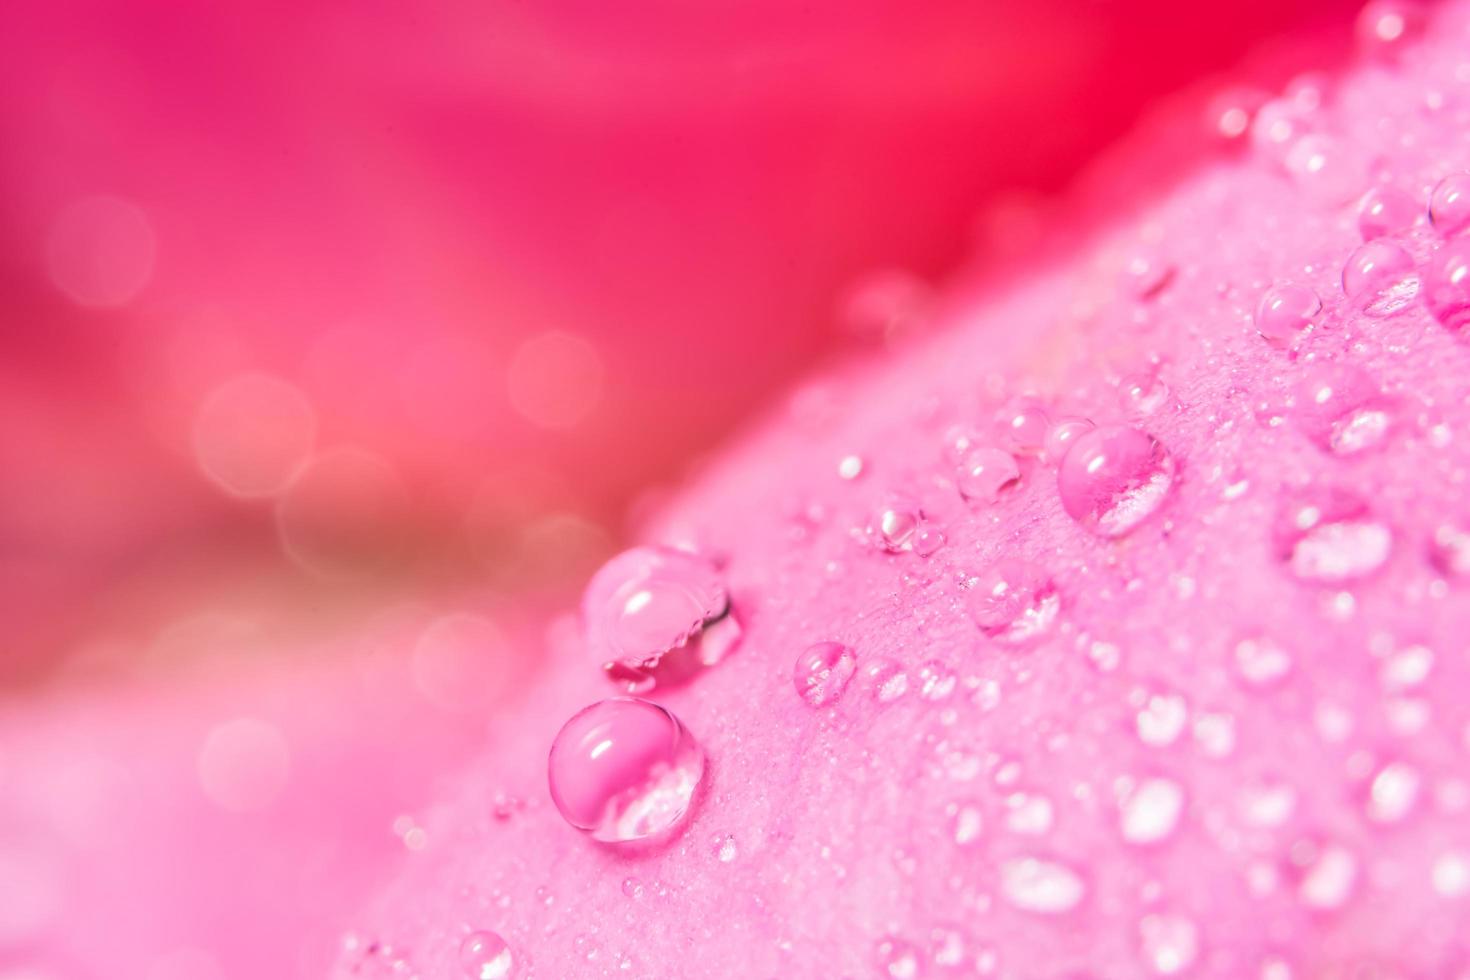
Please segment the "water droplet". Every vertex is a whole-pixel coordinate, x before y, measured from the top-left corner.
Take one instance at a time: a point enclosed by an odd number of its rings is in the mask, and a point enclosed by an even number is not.
[[[621,887],[622,893],[627,897],[637,900],[643,898],[646,893],[646,889],[642,882],[636,877],[628,877],[623,880]]]
[[[1396,823],[1406,818],[1412,810],[1419,796],[1421,784],[1421,778],[1415,769],[1403,762],[1393,762],[1382,767],[1372,780],[1367,807],[1367,817],[1375,823]]]
[[[910,944],[897,938],[885,938],[876,945],[875,960],[883,975],[894,980],[912,980],[920,976],[920,959],[918,951]]]
[[[1470,577],[1470,532],[1455,524],[1447,523],[1439,526],[1435,529],[1429,548],[1430,561],[1441,574],[1454,578]]]
[[[1011,646],[1024,645],[1044,635],[1050,630],[1060,611],[1061,599],[1054,582],[1042,568],[1018,559],[1004,559],[987,569],[978,577],[970,593],[969,606],[972,618],[984,634],[996,641]]]
[[[1282,826],[1295,812],[1298,792],[1288,783],[1273,779],[1267,779],[1246,784],[1241,790],[1236,804],[1241,820],[1250,827],[1270,829]]]
[[[882,658],[866,667],[865,674],[874,698],[881,703],[891,703],[898,700],[908,693],[909,681],[906,671],[896,662],[887,658]]]
[[[884,550],[893,553],[911,550],[911,540],[921,524],[921,518],[918,512],[905,506],[897,505],[883,510],[879,515],[876,525],[879,542]]]
[[[837,700],[845,690],[856,669],[856,657],[851,649],[840,643],[829,641],[815,644],[807,648],[795,662],[794,681],[797,692],[808,705],[819,707]]]
[[[911,545],[913,553],[921,557],[928,557],[943,548],[947,542],[946,536],[942,530],[930,524],[925,523],[921,525],[912,538]]]
[[[1020,470],[1013,456],[1003,450],[981,447],[968,452],[957,467],[956,485],[960,493],[968,500],[984,503],[995,503],[1004,491],[1016,485],[1020,478]]]
[[[1370,316],[1379,317],[1389,316],[1408,307],[1418,293],[1420,284],[1413,259],[1403,247],[1391,240],[1379,239],[1362,244],[1350,255],[1343,268],[1342,283],[1344,294],[1359,308]]]
[[[1289,98],[1272,99],[1260,107],[1251,123],[1250,136],[1253,147],[1271,161],[1284,162],[1290,149],[1307,130],[1309,123],[1309,110]]]
[[[1170,779],[1154,777],[1142,780],[1127,793],[1121,805],[1121,834],[1127,842],[1140,845],[1154,844],[1168,839],[1178,826],[1184,805],[1184,794],[1180,785]]]
[[[665,709],[645,700],[624,697],[600,701],[578,712],[562,727],[552,746],[549,762],[549,783],[553,801],[567,822],[598,840],[620,842],[642,839],[669,831],[685,815],[704,773],[704,753],[676,717]]]
[[[1275,541],[1279,558],[1286,563],[1294,576],[1301,580],[1331,584],[1348,582],[1368,576],[1379,569],[1388,559],[1392,543],[1392,533],[1373,517],[1365,501],[1348,491],[1335,488],[1309,487],[1290,492],[1285,496],[1275,527]]]
[[[1436,232],[1446,238],[1456,236],[1470,228],[1470,173],[1454,173],[1443,178],[1432,190],[1429,201],[1429,218]]]
[[[971,844],[978,840],[983,830],[983,817],[980,809],[972,804],[952,804],[950,808],[952,812],[952,836],[956,844],[963,846]]]
[[[1463,339],[1470,335],[1470,243],[1456,241],[1443,249],[1431,262],[1425,280],[1426,305],[1435,318],[1455,336]]]
[[[1364,181],[1364,169],[1350,147],[1329,136],[1318,133],[1309,133],[1296,140],[1287,151],[1284,161],[1285,169],[1302,191],[1324,205],[1346,203],[1356,196]]]
[[[1079,437],[1063,459],[1058,472],[1058,486],[1062,504],[1067,513],[1087,530],[1104,537],[1117,537],[1128,533],[1157,511],[1173,484],[1175,469],[1174,460],[1158,441],[1144,431],[1124,426],[1099,427]]]
[[[1430,648],[1416,644],[1397,650],[1385,658],[1379,673],[1380,682],[1386,691],[1393,693],[1401,693],[1418,687],[1427,680],[1434,663],[1434,654]]]
[[[1391,422],[1390,414],[1374,381],[1361,369],[1349,365],[1317,364],[1308,368],[1296,390],[1294,418],[1299,429],[1322,448],[1338,455],[1352,455],[1380,445],[1386,436]]]
[[[854,455],[847,455],[840,459],[838,465],[838,474],[841,479],[848,481],[856,480],[864,472],[865,464],[861,456]]]
[[[1381,57],[1395,56],[1409,42],[1419,34],[1423,25],[1423,14],[1416,5],[1399,0],[1371,0],[1361,10],[1356,21],[1356,33],[1359,42],[1365,52]]]
[[[1175,267],[1154,248],[1141,248],[1128,259],[1123,270],[1122,283],[1127,294],[1139,300],[1151,299],[1161,293],[1174,277]]]
[[[1049,427],[1048,415],[1039,402],[1032,397],[1013,398],[998,410],[995,417],[996,424],[1007,449],[1018,455],[1038,455],[1044,447]]]
[[[1044,459],[1055,464],[1060,461],[1078,438],[1096,428],[1090,420],[1079,417],[1061,417],[1055,421],[1047,435],[1044,450]]]
[[[505,980],[513,975],[514,961],[510,946],[497,934],[487,929],[470,934],[460,946],[459,957],[462,968],[466,975],[474,980]]]
[[[1287,677],[1293,666],[1291,655],[1274,641],[1267,637],[1251,636],[1241,640],[1235,645],[1234,656],[1236,671],[1243,682],[1250,687],[1263,688],[1275,686]]]
[[[1168,976],[1178,974],[1193,965],[1197,957],[1199,944],[1198,928],[1192,920],[1181,915],[1165,914],[1149,914],[1140,921],[1140,934],[1142,949],[1146,962],[1156,974]]]
[[[1052,829],[1056,810],[1050,799],[1039,793],[1015,792],[1005,798],[1006,813],[1005,822],[1007,829],[1013,833],[1031,836],[1045,835]]]
[[[1422,213],[1419,204],[1411,195],[1395,187],[1381,186],[1369,190],[1360,201],[1358,227],[1365,241],[1402,232],[1410,228]]]
[[[1286,349],[1294,348],[1309,331],[1317,327],[1322,305],[1316,292],[1309,287],[1285,281],[1272,286],[1263,293],[1256,308],[1254,320],[1257,331],[1267,342],[1276,347]]]
[[[1432,868],[1431,877],[1434,890],[1444,898],[1460,898],[1470,894],[1470,855],[1462,851],[1451,851],[1439,855],[1435,860]]]
[[[1193,727],[1193,737],[1205,755],[1214,759],[1228,758],[1236,747],[1236,723],[1233,716],[1225,713],[1203,713],[1195,721]]]
[[[722,863],[732,863],[738,856],[738,846],[736,840],[732,834],[716,834],[712,842],[712,852],[718,861]]]
[[[1167,385],[1154,374],[1148,373],[1129,376],[1120,382],[1118,390],[1120,411],[1131,417],[1143,417],[1153,415],[1168,405],[1171,393]]]
[[[1061,914],[1076,908],[1085,896],[1086,886],[1083,880],[1075,871],[1061,863],[1032,857],[1005,860],[1000,866],[1001,891],[1012,906],[1022,911],[1047,915]]]
[[[1188,706],[1183,697],[1177,694],[1152,693],[1147,695],[1135,716],[1135,728],[1139,739],[1149,746],[1164,747],[1173,744],[1183,731],[1188,719]]]
[[[681,669],[714,665],[738,643],[740,633],[721,573],[711,561],[689,552],[659,547],[637,547],[613,557],[593,576],[584,594],[582,606],[588,644],[596,661],[613,679],[627,684],[630,690],[646,691],[656,684],[655,670],[665,658],[678,650]]]
[[[1309,908],[1321,911],[1330,911],[1343,907],[1351,897],[1356,886],[1358,875],[1358,860],[1352,853],[1340,845],[1330,844],[1325,846],[1308,867],[1298,887],[1298,899]]]
[[[953,694],[959,680],[951,669],[941,661],[930,660],[921,665],[917,670],[918,691],[921,698],[933,702],[945,700]]]

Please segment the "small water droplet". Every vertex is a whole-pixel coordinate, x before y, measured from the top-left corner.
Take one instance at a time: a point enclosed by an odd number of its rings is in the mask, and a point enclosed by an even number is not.
[[[1380,682],[1385,690],[1391,693],[1401,693],[1419,687],[1427,680],[1434,663],[1434,652],[1427,646],[1416,644],[1396,650],[1384,659],[1379,672]]]
[[[1146,695],[1135,716],[1135,728],[1138,736],[1145,744],[1156,747],[1163,747],[1173,744],[1183,731],[1188,719],[1188,705],[1184,698],[1177,694],[1152,693]]]
[[[1240,640],[1235,646],[1234,655],[1236,672],[1246,685],[1257,688],[1274,687],[1287,677],[1293,667],[1292,656],[1272,639],[1262,636],[1251,636]]]
[[[1470,335],[1470,244],[1457,240],[1443,249],[1430,263],[1425,282],[1426,305],[1435,318],[1456,337],[1463,339]]]
[[[1295,141],[1286,152],[1284,163],[1285,169],[1300,189],[1315,200],[1324,204],[1346,203],[1356,196],[1364,181],[1364,168],[1350,146],[1322,133],[1308,133]]]
[[[994,640],[1007,645],[1018,646],[1034,641],[1048,632],[1057,618],[1061,605],[1060,595],[1051,577],[1041,568],[1019,559],[1003,559],[984,571],[977,579],[970,593],[969,606],[972,618],[983,633]]]
[[[712,852],[719,862],[728,864],[736,860],[738,856],[738,847],[735,837],[731,834],[725,833],[723,834],[716,834],[712,841]]]
[[[553,743],[549,760],[549,781],[552,799],[562,816],[573,826],[602,841],[625,842],[658,835],[676,826],[686,813],[704,774],[704,752],[674,715],[656,704],[636,698],[616,698],[594,703],[576,714],[563,726]]]
[[[1155,249],[1145,247],[1137,250],[1127,261],[1124,267],[1122,277],[1123,288],[1127,294],[1138,300],[1148,300],[1160,294],[1171,281],[1175,273],[1175,267]]]
[[[1124,839],[1131,844],[1148,845],[1162,842],[1172,836],[1179,823],[1184,807],[1184,794],[1180,785],[1170,779],[1154,777],[1142,780],[1127,793],[1121,805],[1121,832]]]
[[[1062,504],[1069,515],[1086,529],[1103,537],[1117,537],[1128,533],[1157,511],[1173,485],[1175,466],[1173,459],[1158,441],[1144,431],[1124,426],[1109,426],[1095,429],[1079,437],[1063,459],[1058,472],[1058,486]]]
[[[1470,577],[1470,532],[1460,525],[1452,523],[1438,525],[1434,532],[1429,547],[1429,558],[1434,567],[1443,575],[1454,578]]]
[[[879,513],[876,525],[878,540],[884,550],[893,553],[911,550],[911,541],[921,522],[921,517],[917,511],[901,505],[897,505],[886,508]]]
[[[1459,851],[1450,851],[1437,856],[1432,867],[1431,878],[1434,890],[1442,897],[1453,899],[1470,895],[1470,853]]]
[[[1237,809],[1241,819],[1246,825],[1257,828],[1270,829],[1282,826],[1295,812],[1298,792],[1288,783],[1273,778],[1248,783],[1242,787],[1237,800]]]
[[[1046,438],[1043,455],[1047,462],[1058,463],[1078,438],[1095,428],[1094,424],[1088,419],[1072,416],[1058,418],[1051,427]]]
[[[950,808],[952,812],[951,828],[953,840],[960,846],[966,846],[978,840],[983,830],[984,821],[981,810],[973,804],[952,804]]]
[[[891,703],[898,700],[907,694],[909,687],[909,678],[902,666],[889,658],[882,658],[866,667],[865,674],[874,698],[881,703]]]
[[[1353,853],[1340,845],[1330,844],[1325,846],[1306,869],[1298,888],[1298,897],[1302,904],[1314,910],[1329,911],[1342,908],[1352,896],[1358,879],[1358,862]]]
[[[1349,365],[1317,364],[1308,368],[1296,389],[1294,417],[1298,427],[1322,448],[1340,456],[1354,455],[1382,444],[1389,430],[1391,419],[1388,407],[1372,379],[1361,369]]]
[[[1284,349],[1294,348],[1308,332],[1318,326],[1322,305],[1317,293],[1308,286],[1286,282],[1271,286],[1262,295],[1255,310],[1254,321],[1259,335],[1273,346]]]
[[[947,542],[946,535],[941,529],[926,523],[921,525],[915,533],[911,542],[911,546],[913,553],[921,557],[929,557],[944,547]]]
[[[723,577],[713,563],[693,553],[668,548],[638,547],[613,557],[594,575],[585,592],[582,605],[588,644],[598,664],[614,679],[627,685],[630,690],[645,691],[654,685],[661,660],[678,650],[682,654],[681,667],[714,665],[738,643],[740,629],[731,609]]]
[[[1414,768],[1402,762],[1392,762],[1382,767],[1373,778],[1370,788],[1367,810],[1367,817],[1375,823],[1397,823],[1406,818],[1415,806],[1420,793],[1421,777]]]
[[[1331,584],[1353,581],[1367,576],[1378,570],[1388,560],[1393,537],[1388,528],[1373,517],[1366,502],[1349,491],[1335,488],[1309,487],[1290,492],[1284,497],[1275,528],[1275,541],[1279,557],[1299,580]]]
[[[628,877],[623,880],[621,887],[622,892],[626,897],[637,900],[643,898],[646,893],[646,889],[642,882],[636,877]]]
[[[1193,725],[1193,737],[1207,757],[1221,759],[1229,757],[1234,750],[1236,742],[1236,724],[1233,716],[1225,713],[1205,713],[1198,716]]]
[[[852,650],[841,643],[826,641],[809,646],[797,659],[793,678],[797,692],[808,705],[819,708],[838,699],[846,689],[856,669],[856,657]]]
[[[496,933],[486,930],[473,933],[464,939],[459,951],[459,960],[466,975],[474,980],[505,980],[513,975],[514,959],[508,944]]]
[[[838,465],[838,474],[841,479],[848,481],[856,480],[864,472],[865,464],[861,456],[854,455],[847,455],[840,459]]]
[[[918,693],[924,700],[935,702],[948,699],[953,693],[959,680],[950,668],[940,661],[930,660],[921,665],[917,670]]]
[[[1420,204],[1405,191],[1389,186],[1380,186],[1369,190],[1361,200],[1359,208],[1358,227],[1365,241],[1399,233],[1408,230],[1418,218],[1421,212]]]
[[[1005,799],[1005,825],[1012,833],[1029,836],[1040,836],[1049,833],[1054,823],[1055,809],[1051,800],[1044,795],[1038,793],[1016,792],[1008,795]]]
[[[1371,316],[1385,317],[1407,308],[1418,293],[1420,284],[1413,259],[1403,247],[1391,240],[1379,239],[1362,244],[1350,255],[1343,268],[1342,283],[1344,294],[1361,310]]]
[[[1120,382],[1118,390],[1120,411],[1129,416],[1137,418],[1153,415],[1168,405],[1171,393],[1168,387],[1156,374],[1146,373],[1126,377]]]
[[[1444,238],[1450,238],[1458,235],[1470,228],[1470,173],[1450,173],[1433,188],[1429,201],[1429,218],[1436,232]]]
[[[995,413],[995,422],[1005,446],[1010,452],[1018,455],[1031,456],[1039,454],[1044,447],[1050,423],[1046,411],[1036,399],[1025,397],[1011,399]]]
[[[1085,896],[1086,886],[1082,878],[1070,868],[1058,862],[1031,857],[1007,859],[1000,866],[1001,891],[1011,905],[1022,911],[1046,915],[1062,914],[1077,907]]]
[[[995,503],[1004,491],[1017,485],[1020,478],[1020,470],[1013,456],[1002,450],[984,447],[978,447],[968,452],[957,466],[956,485],[962,496],[971,501],[983,503]]]
[[[912,980],[920,976],[920,959],[918,951],[911,944],[899,939],[890,937],[882,940],[876,945],[875,960],[883,975],[894,980]]]
[[[1198,956],[1199,942],[1198,928],[1192,920],[1181,915],[1169,914],[1149,914],[1142,919],[1139,926],[1142,949],[1146,962],[1156,974],[1167,976],[1178,974],[1192,966]]]

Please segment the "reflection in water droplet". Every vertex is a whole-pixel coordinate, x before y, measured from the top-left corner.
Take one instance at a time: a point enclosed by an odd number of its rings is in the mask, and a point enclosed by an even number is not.
[[[1168,405],[1171,393],[1168,387],[1155,373],[1133,375],[1125,378],[1119,383],[1118,392],[1120,410],[1126,415],[1136,418],[1153,415]]]
[[[1056,620],[1061,606],[1061,599],[1054,582],[1042,568],[1017,559],[1004,559],[984,571],[977,579],[970,593],[969,606],[972,618],[984,634],[1001,643],[1014,646],[1026,644],[1046,634]]]
[[[513,955],[507,943],[497,934],[487,930],[474,932],[465,939],[460,948],[459,957],[461,965],[466,975],[474,980],[505,980],[513,975],[514,965]]]
[[[1414,224],[1421,212],[1418,202],[1406,192],[1390,186],[1380,186],[1369,190],[1360,201],[1358,224],[1360,232],[1366,241],[1406,231]]]
[[[1046,461],[1055,464],[1060,461],[1078,438],[1096,428],[1090,420],[1079,417],[1061,417],[1055,421],[1047,435],[1043,454]]]
[[[960,493],[968,500],[981,503],[995,503],[1004,491],[1015,486],[1020,478],[1020,471],[1015,459],[1007,452],[992,448],[980,447],[967,452],[957,468],[956,485]]]
[[[658,547],[637,547],[611,558],[590,580],[581,602],[588,645],[595,662],[612,678],[639,692],[650,689],[656,680],[656,670],[667,655],[680,650],[694,666],[707,667],[719,662],[734,647],[741,633],[732,611],[722,574],[711,561],[688,552]]]
[[[567,822],[598,840],[617,842],[630,841],[657,835],[675,826],[686,813],[704,773],[704,753],[674,715],[656,704],[633,698],[614,698],[593,704],[574,715],[557,734],[549,757],[549,781],[552,799]]]
[[[797,660],[794,672],[794,682],[798,693],[806,703],[813,707],[823,706],[838,699],[845,690],[856,669],[856,657],[851,649],[840,643],[828,641],[815,644],[805,650]]]
[[[1001,891],[1010,904],[1021,911],[1049,915],[1065,913],[1078,906],[1087,892],[1085,883],[1077,873],[1062,863],[1031,857],[1005,860],[1000,866]]]
[[[1413,259],[1403,247],[1390,240],[1380,239],[1362,244],[1350,255],[1343,268],[1342,283],[1344,294],[1361,310],[1371,316],[1382,317],[1396,313],[1408,307],[1418,293],[1420,284]]]
[[[1123,426],[1100,427],[1079,437],[1063,459],[1058,472],[1058,486],[1062,504],[1069,515],[1086,529],[1105,538],[1127,534],[1157,511],[1173,484],[1175,469],[1173,459],[1157,440],[1141,430]]]
[[[1038,401],[1032,398],[1022,397],[1010,400],[996,413],[995,420],[1005,446],[1012,453],[1027,456],[1039,455],[1044,446],[1049,426],[1048,414]]]
[[[1318,317],[1322,310],[1320,298],[1310,287],[1292,283],[1278,283],[1263,292],[1256,308],[1254,320],[1257,331],[1267,342],[1276,347],[1286,349],[1295,347],[1309,331],[1318,325]]]
[[[904,506],[892,506],[881,511],[876,522],[877,537],[882,549],[894,553],[911,550],[911,541],[921,522],[920,515],[914,510]]]
[[[1393,537],[1386,526],[1374,519],[1365,501],[1348,491],[1332,488],[1309,487],[1291,492],[1285,496],[1275,527],[1274,537],[1279,557],[1299,580],[1326,583],[1344,583],[1368,576],[1379,569],[1388,560]]]

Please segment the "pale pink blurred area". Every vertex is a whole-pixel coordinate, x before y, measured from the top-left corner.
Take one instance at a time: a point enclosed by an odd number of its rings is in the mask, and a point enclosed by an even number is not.
[[[410,843],[415,804],[483,739],[484,721],[534,677],[545,626],[626,534],[626,515],[678,479],[817,361],[871,344],[977,248],[1000,259],[1021,247],[1034,207],[1164,93],[1231,64],[1278,30],[1307,28],[1328,52],[1349,35],[1351,15],[1323,0],[1253,0],[1203,7],[1155,2],[700,4],[209,5],[18,1],[0,8],[0,609],[0,683],[9,691],[0,721],[0,882],[0,965],[47,978],[320,976],[341,918]]]

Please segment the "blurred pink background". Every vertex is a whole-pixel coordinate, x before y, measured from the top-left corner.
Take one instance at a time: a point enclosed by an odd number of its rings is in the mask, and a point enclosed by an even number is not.
[[[0,667],[8,705],[0,716],[0,978],[320,976],[346,913],[412,840],[413,807],[479,738],[478,717],[531,675],[547,621],[626,532],[628,519],[817,361],[883,343],[964,260],[995,268],[1027,245],[1029,222],[1080,220],[1047,203],[1091,158],[1167,94],[1185,88],[1202,109],[1186,144],[1208,142],[1213,73],[1262,54],[1270,37],[1291,30],[1326,65],[1350,34],[1352,8],[1319,0],[1247,0],[1213,7],[1156,2],[690,4],[229,7],[19,1],[0,10],[0,603],[8,627]]]

